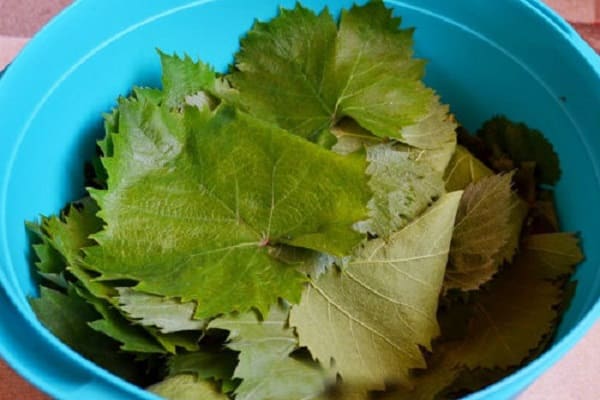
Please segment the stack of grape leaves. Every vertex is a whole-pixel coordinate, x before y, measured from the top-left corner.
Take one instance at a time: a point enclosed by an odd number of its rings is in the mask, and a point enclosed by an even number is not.
[[[165,397],[175,399],[417,399],[452,398],[484,387],[527,363],[547,347],[574,288],[569,278],[582,257],[576,235],[560,232],[551,189],[560,177],[558,157],[541,133],[498,116],[490,120],[474,135],[466,134],[433,91],[421,82],[426,64],[412,55],[412,29],[399,29],[400,19],[378,1],[343,11],[337,23],[326,9],[317,14],[299,5],[266,23],[257,22],[243,39],[230,72],[220,75],[205,63],[160,53],[163,71],[162,89],[136,87],[105,119],[106,137],[99,142],[99,159],[91,162],[89,196],[68,205],[62,213],[27,225],[34,236],[41,296],[29,300],[40,321],[66,344],[107,370]]]

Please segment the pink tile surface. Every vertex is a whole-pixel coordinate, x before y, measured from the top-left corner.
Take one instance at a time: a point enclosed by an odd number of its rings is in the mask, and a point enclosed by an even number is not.
[[[581,342],[558,363],[532,385],[518,400],[592,400],[600,399],[600,338],[600,323],[597,323]],[[55,13],[71,1],[67,0],[0,0],[0,69],[10,61],[28,40],[20,36],[30,36]],[[25,382],[0,360],[0,381],[2,385],[0,392],[0,400],[40,400],[48,398]],[[581,23],[600,21],[600,0],[547,0],[547,3],[559,11],[569,20]],[[576,28],[585,36],[596,49],[600,49],[600,25],[576,24]]]
[[[600,14],[600,0],[544,0],[548,5],[553,8],[565,18],[569,21],[583,23],[592,23],[598,21]]]
[[[0,0],[0,34],[25,37],[30,37],[44,24],[61,9],[72,2],[72,0]]]
[[[0,35],[0,71],[6,65],[16,56],[18,52],[25,44],[28,40],[27,38],[23,38],[4,36]]]

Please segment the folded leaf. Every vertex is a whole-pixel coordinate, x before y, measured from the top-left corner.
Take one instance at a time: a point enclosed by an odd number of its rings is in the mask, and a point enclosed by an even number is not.
[[[273,306],[264,320],[260,321],[254,312],[238,315],[228,316],[215,319],[209,324],[209,328],[223,329],[230,331],[228,347],[239,352],[239,362],[233,377],[242,379],[240,386],[235,390],[236,400],[268,399],[273,400],[308,399],[317,397],[325,388],[325,373],[317,366],[295,359],[289,356],[297,347],[297,339],[292,329],[287,326],[289,308],[281,306]]]
[[[400,19],[392,17],[391,12],[380,2],[371,2],[363,6],[355,6],[342,13],[338,30],[332,17],[327,10],[318,15],[298,4],[294,10],[281,10],[280,15],[268,23],[256,23],[241,44],[241,50],[236,56],[236,69],[229,78],[233,85],[238,90],[237,103],[258,117],[271,121],[303,137],[315,140],[325,130],[329,130],[344,118],[351,118],[364,128],[381,137],[392,137],[411,145],[423,148],[434,148],[454,137],[455,123],[448,118],[448,107],[440,104],[433,91],[425,87],[420,80],[424,71],[424,62],[412,58],[412,30],[398,30]]]
[[[338,155],[228,107],[221,107],[214,112],[189,107],[180,113],[140,101],[123,101],[120,106],[119,134],[113,136],[114,156],[102,159],[109,174],[108,190],[92,192],[103,210],[99,213],[106,223],[105,229],[94,237],[100,245],[86,250],[86,267],[99,272],[102,280],[130,279],[138,282],[137,291],[198,302],[195,318],[204,318],[235,310],[244,311],[254,307],[264,313],[279,297],[298,302],[304,280],[303,274],[269,255],[273,245],[282,244],[312,249],[336,255],[346,255],[363,237],[351,227],[366,216],[366,204],[371,195],[367,187],[364,159]]]
[[[194,302],[183,303],[175,299],[138,292],[130,288],[117,288],[119,294],[118,298],[119,308],[126,313],[128,317],[145,326],[155,326],[163,333],[169,333],[190,330],[201,330],[206,326],[206,321],[193,319],[193,316],[196,306]]]
[[[383,389],[385,380],[408,382],[409,370],[413,368],[423,368],[425,364],[420,347],[429,348],[432,339],[439,334],[436,312],[448,254],[454,221],[461,193],[456,192],[442,196],[427,212],[400,231],[394,234],[386,241],[379,239],[367,241],[343,272],[331,270],[309,284],[302,297],[301,304],[292,308],[290,324],[297,329],[300,345],[307,347],[313,356],[326,366],[334,359],[334,367],[345,381],[371,389]]]

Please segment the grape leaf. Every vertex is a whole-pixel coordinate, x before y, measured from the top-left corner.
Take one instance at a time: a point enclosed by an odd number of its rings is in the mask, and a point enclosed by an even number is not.
[[[223,329],[230,331],[228,347],[239,352],[239,363],[234,373],[234,377],[242,379],[242,384],[235,390],[237,400],[264,399],[278,400],[301,399],[309,399],[318,396],[325,388],[325,373],[316,366],[290,357],[291,353],[297,348],[297,339],[292,329],[287,326],[288,315],[289,311],[287,307],[277,305],[272,307],[267,317],[261,321],[257,318],[256,314],[251,312],[243,314],[221,317],[210,322],[209,328]]]
[[[66,212],[61,213],[60,217],[55,216],[42,219],[40,230],[47,239],[49,244],[63,257],[66,264],[70,264],[74,262],[79,258],[81,248],[95,244],[89,236],[102,228],[102,221],[95,216],[98,208],[94,201],[88,196],[69,206]]]
[[[203,330],[207,321],[192,319],[197,304],[191,302],[183,303],[173,298],[169,298],[138,292],[130,288],[116,288],[119,293],[118,300],[119,307],[128,317],[145,326],[155,326],[163,333],[169,333],[190,330]]]
[[[154,104],[159,105],[163,102],[165,96],[163,90],[147,87],[133,87],[133,97],[137,99],[143,100]],[[160,53],[161,57],[164,54]],[[181,60],[177,58],[173,57],[179,60]],[[163,65],[163,70],[165,68]]]
[[[93,330],[88,323],[98,318],[99,314],[83,299],[71,287],[66,294],[41,286],[39,298],[30,298],[29,302],[38,319],[48,329],[63,342],[85,357],[105,368],[130,381],[135,381],[139,379],[138,368],[131,357],[122,353],[118,352],[118,344],[104,335]]]
[[[456,363],[469,368],[505,368],[518,365],[537,347],[547,332],[551,331],[558,315],[555,307],[562,301],[562,289],[551,281],[545,280],[540,272],[542,265],[530,258],[517,256],[513,264],[503,269],[485,290],[478,291],[472,303],[472,315],[469,322],[466,338],[453,350]]]
[[[420,149],[408,146],[403,150],[408,152],[411,159],[422,164],[427,165],[436,171],[443,174],[447,168],[456,150],[457,145],[455,136],[452,139],[445,142],[441,142],[438,147],[429,149]],[[459,190],[457,189],[453,190],[445,189],[449,192]]]
[[[423,148],[436,147],[454,137],[455,123],[448,118],[448,107],[440,104],[433,91],[425,87],[420,80],[424,71],[424,62],[412,58],[412,30],[398,30],[400,19],[392,17],[391,12],[380,2],[371,2],[363,6],[356,6],[342,12],[338,30],[332,17],[326,9],[319,16],[298,4],[294,10],[281,10],[280,15],[267,23],[257,22],[241,42],[241,50],[236,56],[236,69],[229,77],[233,87],[238,89],[236,103],[258,117],[275,122],[280,126],[303,137],[315,140],[325,131],[329,130],[344,118],[350,118],[377,136],[396,138],[404,143]]]
[[[579,240],[574,234],[561,232],[562,233],[539,234],[526,236],[522,241],[520,249],[523,258],[525,258],[530,265],[535,265],[539,267],[538,275],[546,279],[557,279],[568,275],[573,272],[573,268],[583,260],[583,256],[579,244]]]
[[[214,383],[204,380],[199,379],[193,375],[189,374],[183,374],[179,375],[166,377],[166,379],[147,388],[147,390],[168,400],[228,400],[227,396],[219,391]]]
[[[389,237],[392,233],[405,226],[424,211],[435,199],[439,198],[444,191],[444,184],[441,174],[435,171],[425,163],[419,163],[410,159],[408,153],[394,150],[391,145],[381,144],[367,148],[367,159],[369,163],[366,172],[370,176],[369,183],[373,193],[373,198],[368,202],[369,214],[369,219],[357,225],[358,230],[385,238]]]
[[[139,353],[155,353],[160,354],[165,353],[165,349],[160,345],[154,337],[142,327],[133,325],[105,300],[97,298],[81,289],[76,292],[87,301],[97,312],[102,317],[88,323],[91,328],[121,343],[120,350]]]
[[[35,264],[39,273],[44,274],[58,274],[64,271],[66,267],[65,261],[61,254],[51,245],[49,236],[43,231],[42,227],[47,217],[42,217],[41,223],[30,222],[26,222],[26,229],[35,237],[33,238],[39,242],[32,245],[37,260]]]
[[[237,356],[235,352],[227,350],[215,351],[211,351],[207,349],[200,349],[200,350],[184,354],[177,354],[171,357],[168,362],[168,367],[169,375],[173,376],[181,374],[192,374],[200,379],[213,379],[223,384],[223,392],[227,392],[233,385],[232,378],[237,362]]]
[[[102,226],[102,222],[96,215],[98,207],[94,200],[88,197],[73,203],[64,211],[59,216],[43,217],[40,226],[33,232],[42,238],[43,242],[40,246],[42,253],[37,256],[46,258],[46,264],[42,267],[48,270],[40,274],[60,287],[65,287],[67,280],[64,274],[65,270],[72,274],[88,291],[98,297],[110,300],[116,293],[115,289],[102,282],[94,281],[95,276],[81,266],[82,248],[93,245],[95,242],[91,239],[91,235],[98,232]],[[28,228],[34,228],[31,223]]]
[[[343,118],[336,126],[332,127],[331,132],[337,139],[337,143],[330,149],[340,154],[349,154],[357,152],[369,147],[378,145],[388,142],[386,139],[375,136],[352,120],[348,118]],[[438,143],[437,147],[426,149],[421,149],[405,145],[401,145],[397,142],[393,144],[394,150],[406,153],[408,158],[413,161],[418,162],[427,166],[443,174],[455,152],[456,146],[456,136],[451,136],[445,141]],[[423,126],[421,128],[425,129],[427,127]]]
[[[243,311],[254,307],[263,312],[280,297],[295,302],[299,300],[304,280],[303,275],[269,255],[271,246],[279,243],[313,249],[336,255],[345,255],[363,238],[351,226],[366,216],[366,204],[371,196],[367,187],[364,158],[338,155],[228,107],[220,107],[214,112],[188,107],[181,113],[174,113],[164,108],[138,101],[123,101],[120,106],[119,134],[113,137],[114,157],[102,159],[109,173],[108,190],[92,192],[101,207],[100,216],[106,221],[106,229],[93,237],[100,245],[86,249],[86,267],[99,272],[102,280],[129,279],[140,282],[135,290],[199,303],[195,317],[204,318],[235,310]]]
[[[444,178],[447,191],[464,190],[469,184],[488,176],[493,175],[493,171],[491,170],[475,157],[466,149],[459,145],[456,150],[448,166]]]
[[[525,124],[512,122],[505,117],[499,116],[486,122],[477,133],[491,150],[490,163],[500,170],[509,170],[513,169],[523,162],[535,162],[536,168],[536,176],[540,183],[552,185],[557,182],[561,174],[559,160],[550,142],[539,131],[528,128]]]
[[[169,107],[181,107],[187,104],[202,107],[206,105],[212,109],[217,101],[211,97],[210,93],[215,91],[215,87],[217,79],[215,71],[209,66],[200,61],[194,61],[187,55],[182,58],[175,55],[168,55],[159,51],[163,73],[162,79],[164,103]]]
[[[46,233],[42,231],[41,227],[45,217],[42,217],[42,221],[40,224],[32,222],[26,222],[27,229],[32,235],[32,243],[32,248],[34,252],[36,261],[35,262],[37,273],[42,279],[42,283],[53,285],[57,288],[65,290],[69,285],[65,277],[66,262],[60,253],[51,245],[50,240]]]
[[[201,338],[202,333],[198,331],[181,331],[169,333],[163,333],[155,327],[144,327],[144,330],[150,334],[169,354],[176,354],[178,350],[196,351],[199,348],[198,343]]]
[[[536,200],[532,205],[524,231],[526,234],[536,234],[553,233],[560,232],[553,191],[547,190],[539,190],[537,193]]]
[[[440,333],[435,317],[457,208],[461,195],[460,191],[442,196],[427,212],[400,231],[392,235],[387,242],[382,239],[368,240],[342,273],[332,269],[316,280],[312,280],[304,293],[300,304],[292,308],[290,322],[297,330],[301,346],[307,347],[313,356],[327,366],[332,358],[336,362],[334,367],[345,381],[364,386],[369,389],[383,389],[385,380],[408,382],[409,369],[426,366],[419,346],[429,348],[431,340]]]
[[[522,205],[521,201],[512,191],[511,186],[512,174],[506,174],[485,177],[467,186],[457,213],[456,227],[453,234],[449,265],[445,280],[445,289],[457,288],[463,290],[475,290],[490,279],[497,272],[499,267],[503,262],[511,260],[517,247],[522,224],[525,217],[526,209]]]
[[[446,341],[434,347],[433,356],[429,361],[427,370],[414,372],[412,381],[415,390],[403,389],[389,394],[390,399],[416,399],[455,398],[457,393],[463,394],[476,390],[509,374],[512,368],[531,358],[549,339],[556,326],[556,319],[562,312],[558,309],[570,293],[553,282],[557,277],[564,276],[581,258],[577,240],[572,234],[533,235],[525,238],[513,264],[506,267],[490,283],[471,295],[467,303],[456,303],[445,309],[441,315],[443,337]],[[545,253],[558,243],[560,256],[556,259],[550,259],[547,253],[541,256],[535,252]],[[460,328],[461,334],[453,336],[447,329],[455,330],[457,324]],[[567,243],[560,246],[559,241]]]
[[[423,374],[413,377],[411,382],[414,387],[397,387],[376,398],[379,400],[429,400],[440,399],[439,394],[451,385],[458,377],[460,373],[461,369],[449,368],[446,366],[435,366],[430,366]]]
[[[345,383],[346,382],[340,382],[316,399],[314,400],[368,400],[372,399],[372,397],[367,389],[363,387]]]

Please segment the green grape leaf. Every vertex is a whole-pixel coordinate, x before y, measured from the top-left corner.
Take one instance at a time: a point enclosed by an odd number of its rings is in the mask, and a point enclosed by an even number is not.
[[[189,374],[179,374],[181,375],[171,376],[160,382],[148,387],[147,390],[167,400],[229,400],[228,396],[220,392],[215,384],[209,381],[199,379],[193,375]]]
[[[353,230],[353,224],[366,217],[366,205],[371,195],[367,185],[364,158],[338,155],[229,107],[220,107],[214,112],[187,107],[182,114],[140,101],[122,101],[119,111],[119,134],[113,136],[114,156],[102,159],[109,173],[108,190],[92,192],[101,207],[99,215],[106,223],[105,229],[93,237],[100,245],[86,249],[85,267],[101,273],[101,280],[129,279],[139,282],[135,290],[198,303],[195,318],[204,318],[235,310],[244,311],[254,307],[263,312],[280,297],[297,303],[305,278],[300,272],[270,256],[271,248],[279,244],[308,248],[336,255],[346,255],[364,236]]]
[[[529,128],[525,124],[512,122],[505,117],[499,116],[487,121],[477,133],[491,151],[490,162],[496,169],[503,170],[510,170],[525,162],[535,162],[535,174],[539,183],[552,185],[557,182],[561,174],[559,159],[550,142],[539,131]]]
[[[163,102],[164,94],[163,90],[147,87],[133,87],[133,97],[137,99],[146,101],[154,104],[159,105]]]
[[[43,231],[42,227],[45,223],[46,217],[42,217],[41,223],[27,222],[26,224],[27,230],[35,237],[33,238],[39,242],[33,244],[32,247],[37,258],[35,262],[37,269],[40,274],[59,274],[65,271],[66,265],[64,258],[52,245],[50,239],[47,234]]]
[[[163,333],[168,333],[192,330],[202,330],[206,325],[206,321],[193,319],[193,316],[196,306],[194,302],[183,303],[175,299],[138,292],[130,288],[117,288],[118,294],[118,302],[120,310],[126,314],[129,318],[144,326],[152,326],[156,327]]]
[[[425,364],[420,347],[430,348],[431,340],[439,334],[436,314],[456,213],[461,195],[459,191],[443,196],[423,215],[385,241],[377,239],[366,242],[342,273],[332,269],[317,279],[311,281],[304,293],[300,304],[292,308],[290,323],[297,331],[301,345],[307,347],[313,356],[327,367],[333,358],[335,369],[345,381],[371,389],[383,389],[385,380],[408,382],[409,372],[412,368],[423,368]]]
[[[412,29],[398,30],[400,22],[381,2],[371,2],[363,6],[356,6],[342,12],[339,28],[327,10],[318,15],[298,4],[294,10],[281,10],[280,15],[267,23],[257,22],[241,42],[241,49],[235,58],[237,68],[229,77],[233,87],[238,90],[235,102],[256,116],[273,122],[286,129],[303,137],[316,141],[323,131],[328,131],[345,118],[350,118],[375,135],[382,137],[392,137],[410,145],[422,148],[435,148],[454,137],[455,124],[448,116],[448,107],[440,104],[433,91],[425,87],[420,80],[424,72],[424,61],[412,59]]]
[[[297,348],[297,339],[292,329],[287,326],[289,308],[277,305],[272,307],[269,313],[263,321],[259,320],[254,312],[217,318],[209,324],[209,328],[215,328],[230,331],[228,347],[239,352],[239,363],[234,373],[234,377],[242,379],[242,382],[235,392],[237,400],[265,399],[278,400],[301,399],[310,399],[316,397],[325,390],[325,374],[318,366],[290,357],[291,353]]]
[[[67,265],[76,262],[80,256],[82,248],[93,245],[94,241],[89,237],[94,233],[99,232],[102,226],[102,222],[96,215],[98,208],[95,202],[91,198],[87,197],[69,206],[66,212],[61,213],[60,217],[55,216],[47,218],[43,218],[41,228],[53,248],[63,256]]]
[[[39,298],[30,298],[29,302],[39,321],[49,330],[63,342],[77,352],[101,366],[128,380],[134,381],[140,378],[137,371],[139,367],[135,365],[133,358],[118,351],[118,343],[106,336],[92,329],[88,324],[100,316],[71,286],[66,294],[41,286]]]
[[[187,55],[182,58],[175,55],[168,55],[162,52],[159,52],[161,60],[163,74],[162,79],[164,102],[166,106],[179,108],[187,104],[196,106],[200,108],[206,107],[213,108],[216,104],[216,100],[212,97],[210,93],[215,91],[215,87],[217,79],[215,71],[209,66],[200,61],[194,61]]]
[[[181,349],[189,351],[196,351],[199,347],[198,343],[201,338],[202,333],[198,331],[181,331],[169,333],[164,333],[154,327],[144,327],[145,331],[149,333],[168,353],[175,354]]]
[[[160,354],[165,353],[165,349],[160,345],[154,337],[140,326],[134,325],[123,316],[105,300],[97,298],[83,290],[80,289],[76,292],[85,299],[100,314],[101,318],[87,323],[91,328],[121,343],[120,350],[139,353],[156,353]]]

